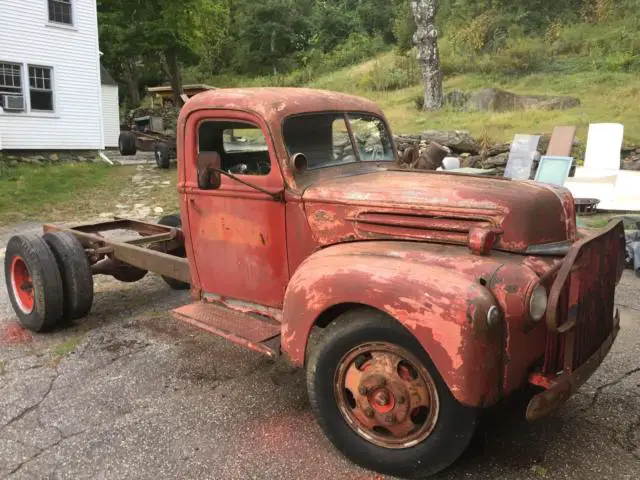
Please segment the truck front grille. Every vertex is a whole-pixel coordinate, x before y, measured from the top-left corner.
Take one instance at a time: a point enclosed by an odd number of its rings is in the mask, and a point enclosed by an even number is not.
[[[623,222],[616,222],[611,224],[599,234],[580,240],[573,245],[562,263],[551,289],[548,302],[547,323],[549,330],[542,373],[551,375],[575,370],[586,362],[612,334],[614,327],[614,302],[615,288],[624,268],[624,253],[625,245]]]

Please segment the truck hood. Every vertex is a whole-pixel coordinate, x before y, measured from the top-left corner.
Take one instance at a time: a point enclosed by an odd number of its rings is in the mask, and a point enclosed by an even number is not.
[[[574,241],[576,236],[575,209],[572,195],[565,188],[526,181],[435,172],[424,172],[400,170],[386,170],[377,172],[322,180],[306,189],[303,196],[306,214],[315,239],[321,246],[364,239],[397,239],[469,245],[474,250],[474,242],[484,244],[487,248],[522,253],[541,253]]]

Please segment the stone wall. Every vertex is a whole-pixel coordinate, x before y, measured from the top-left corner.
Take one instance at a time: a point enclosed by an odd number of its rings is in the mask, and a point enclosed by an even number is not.
[[[6,166],[17,166],[20,164],[51,164],[65,162],[90,162],[101,161],[97,151],[74,150],[50,151],[22,150],[0,150],[0,163]]]

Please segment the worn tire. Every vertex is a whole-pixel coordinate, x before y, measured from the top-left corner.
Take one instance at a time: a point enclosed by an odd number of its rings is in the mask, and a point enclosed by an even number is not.
[[[12,305],[20,323],[24,327],[35,332],[39,332],[49,330],[56,326],[63,315],[64,305],[64,296],[61,276],[54,255],[51,251],[42,237],[33,234],[12,236],[7,245],[5,255],[5,276],[7,289]],[[24,285],[26,291],[19,287]],[[17,281],[21,281],[21,285],[17,285]]]
[[[358,308],[342,314],[321,333],[307,359],[307,388],[312,409],[319,424],[336,448],[356,464],[375,471],[404,478],[422,478],[439,472],[451,465],[466,449],[474,433],[477,420],[477,410],[463,406],[454,398],[427,354],[415,338],[394,320],[382,312],[367,308]],[[432,433],[415,446],[404,448],[385,448],[371,443],[358,434],[345,420],[339,409],[334,389],[337,369],[344,356],[358,346],[371,342],[387,342],[403,348],[421,361],[435,383],[439,404],[438,414]]]
[[[94,291],[93,278],[91,268],[83,247],[79,240],[70,232],[54,232],[45,234],[43,238],[53,253],[56,260],[63,284],[64,300],[64,308],[63,319],[68,320],[74,320],[82,318],[88,315],[92,306]]]
[[[162,169],[166,169],[170,168],[170,150],[167,144],[163,142],[159,142],[154,145],[154,154],[156,162],[157,167]]]
[[[158,224],[177,228],[181,228],[181,218],[179,214],[172,214],[162,217],[158,222]],[[173,289],[178,290],[186,290],[190,288],[190,284],[168,277],[162,276],[163,280]],[[186,258],[186,251],[184,247],[168,252],[172,255],[177,256],[182,258]]]
[[[122,131],[119,135],[118,145],[120,154],[124,156],[135,155],[137,151],[136,142],[136,135],[129,131]]]

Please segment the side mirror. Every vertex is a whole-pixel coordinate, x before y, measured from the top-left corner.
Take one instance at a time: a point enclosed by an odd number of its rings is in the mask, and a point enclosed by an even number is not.
[[[295,153],[290,159],[290,165],[293,170],[297,173],[303,173],[308,167],[308,161],[306,155],[302,153]]]
[[[219,171],[221,167],[221,156],[216,152],[202,152],[198,154],[197,161],[197,171],[198,187],[203,190],[215,190],[221,187],[221,176]]]

